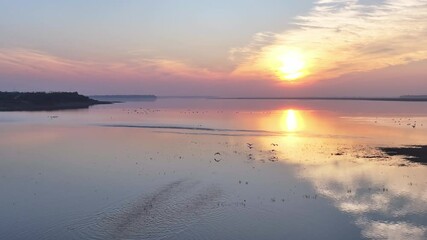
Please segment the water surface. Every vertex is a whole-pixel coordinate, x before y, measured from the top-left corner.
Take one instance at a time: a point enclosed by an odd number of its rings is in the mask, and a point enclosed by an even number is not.
[[[214,100],[202,99],[159,99],[153,102],[134,102],[97,106],[84,110],[41,112],[0,112],[0,217],[0,239],[427,239],[427,167],[404,156],[388,156],[380,147],[393,147],[427,145],[427,104],[421,103],[334,101]]]

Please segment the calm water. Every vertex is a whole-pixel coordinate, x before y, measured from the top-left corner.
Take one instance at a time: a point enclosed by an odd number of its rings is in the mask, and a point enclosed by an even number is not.
[[[427,166],[411,162],[399,156],[389,157],[380,151],[377,147],[427,144],[427,103],[308,101],[270,101],[160,99],[154,102],[133,102],[93,107],[86,110],[22,113],[0,113],[0,239],[427,239]]]

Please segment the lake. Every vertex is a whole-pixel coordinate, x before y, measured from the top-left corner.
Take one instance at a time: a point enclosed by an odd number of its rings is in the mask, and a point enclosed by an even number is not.
[[[160,98],[155,101],[132,101],[116,104],[95,106],[88,109],[45,112],[0,112],[0,239],[427,239],[427,165],[409,156],[389,155],[381,148],[410,147],[427,145],[427,103],[405,102],[261,100],[187,99]]]

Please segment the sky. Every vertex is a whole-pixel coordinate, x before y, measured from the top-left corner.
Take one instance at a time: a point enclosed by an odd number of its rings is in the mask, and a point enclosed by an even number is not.
[[[310,96],[396,96],[410,94],[427,94],[427,0],[215,0],[75,0],[71,1],[59,0],[0,0],[0,91],[77,91],[84,94],[131,94],[232,96],[247,97]]]

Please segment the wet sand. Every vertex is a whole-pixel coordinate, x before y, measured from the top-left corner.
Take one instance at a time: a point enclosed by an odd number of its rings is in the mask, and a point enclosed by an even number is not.
[[[423,145],[419,146],[415,146],[395,147],[386,147],[378,148],[382,151],[390,156],[402,156],[403,158],[412,162],[427,164],[427,146]]]

